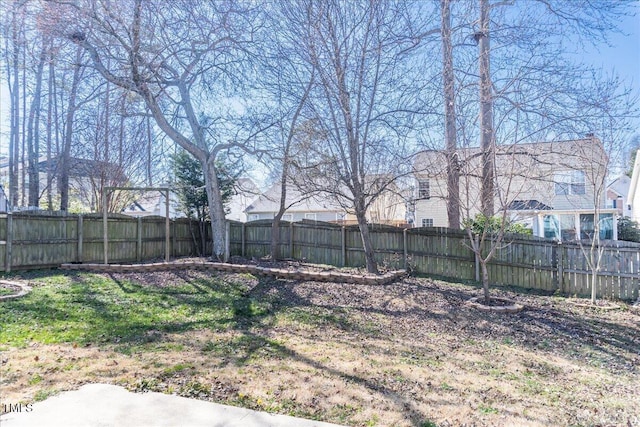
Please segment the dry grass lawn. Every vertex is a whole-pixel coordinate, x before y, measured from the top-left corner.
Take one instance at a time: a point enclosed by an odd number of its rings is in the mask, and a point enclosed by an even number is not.
[[[494,294],[514,298],[527,307],[517,315],[479,312],[463,303],[480,292],[476,287],[413,277],[387,286],[368,286],[261,279],[240,275],[208,276],[200,272],[103,275],[55,273],[55,281],[40,273],[30,278],[34,293],[15,302],[0,302],[0,319],[8,323],[6,335],[0,332],[2,356],[0,386],[3,402],[34,402],[60,391],[95,382],[118,384],[140,392],[152,390],[353,426],[508,426],[593,425],[640,426],[640,313],[627,304],[613,311],[581,307],[564,298],[501,290]],[[134,326],[130,335],[119,332],[93,334],[91,321],[71,339],[59,331],[47,338],[34,333],[25,337],[9,319],[23,315],[30,298],[38,298],[38,290],[63,293],[70,287],[81,289],[91,280],[100,280],[101,286],[87,295],[105,305],[107,300],[125,306],[130,295],[149,293],[159,295],[157,305],[177,310],[172,318],[147,327]],[[51,315],[63,323],[71,316],[62,309]],[[212,296],[216,288],[235,296],[229,299]],[[222,316],[215,319],[201,316],[209,310]],[[99,290],[114,288],[104,297]],[[77,293],[73,304],[83,304]],[[189,295],[200,297],[195,305]]]

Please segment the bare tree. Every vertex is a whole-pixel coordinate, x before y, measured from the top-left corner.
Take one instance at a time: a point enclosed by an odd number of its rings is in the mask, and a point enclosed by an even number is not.
[[[480,17],[478,23],[478,31],[473,35],[478,44],[479,52],[478,58],[479,74],[480,106],[480,144],[482,151],[482,165],[483,163],[481,198],[482,212],[486,217],[491,217],[495,214],[494,205],[494,168],[495,146],[495,135],[493,119],[493,105],[492,82],[490,70],[490,40],[489,36],[490,26],[490,9],[489,0],[479,0]]]
[[[409,3],[401,3],[366,1],[354,2],[328,1],[324,2],[302,1],[288,5],[289,31],[294,32],[300,41],[297,57],[315,69],[317,81],[307,103],[310,116],[318,128],[314,131],[324,138],[320,143],[308,145],[304,158],[296,159],[297,176],[304,179],[304,187],[327,194],[353,212],[357,220],[363,244],[367,271],[378,272],[366,214],[373,201],[403,174],[409,171],[409,154],[412,150],[410,137],[417,127],[417,118],[425,112],[421,89],[423,85],[417,61],[410,60],[421,45],[420,41],[430,32],[425,31],[425,22],[416,20]]]
[[[25,20],[24,13],[24,1],[14,0],[10,5],[4,4],[7,8],[5,16],[6,21],[4,26],[7,73],[11,109],[10,120],[9,153],[9,204],[13,207],[18,206],[19,196],[18,176],[19,164],[20,142],[20,107],[21,103],[20,88],[20,58],[21,48],[24,49],[23,42],[21,38],[22,29]]]
[[[40,138],[39,137],[41,108],[42,88],[43,73],[47,55],[48,42],[44,38],[41,42],[41,48],[35,74],[35,87],[30,108],[28,123],[27,134],[28,167],[29,181],[29,189],[28,194],[29,206],[38,207],[39,203],[40,190],[39,169]]]
[[[445,118],[445,130],[444,134],[447,157],[447,194],[454,196],[447,198],[447,214],[450,228],[460,228],[459,179],[459,168],[458,159],[456,151],[457,147],[456,113],[455,104],[455,84],[453,51],[451,21],[451,11],[450,0],[441,0],[441,33],[443,57],[443,66],[442,70]]]
[[[160,129],[172,140],[197,158],[203,166],[210,211],[213,235],[213,251],[215,256],[222,257],[225,251],[225,217],[216,170],[216,159],[219,153],[239,145],[236,141],[225,140],[225,128],[213,126],[219,123],[211,117],[233,107],[229,95],[224,92],[224,83],[234,81],[241,61],[251,40],[253,30],[252,11],[233,2],[219,3],[195,3],[187,1],[167,2],[144,2],[140,0],[114,3],[95,0],[83,2],[74,12],[78,22],[76,30],[67,35],[88,53],[95,68],[105,79],[142,99]]]
[[[271,259],[276,260],[281,259],[280,224],[286,211],[300,200],[288,201],[288,191],[296,179],[290,175],[295,172],[292,167],[293,160],[299,155],[296,139],[305,134],[305,125],[309,119],[305,109],[312,90],[316,83],[313,67],[298,60],[296,53],[299,48],[299,40],[287,31],[287,13],[288,3],[284,2],[270,7],[267,13],[270,31],[266,32],[264,41],[265,46],[260,67],[262,77],[259,90],[267,94],[272,103],[265,99],[262,107],[270,111],[265,116],[275,124],[266,135],[265,151],[267,155],[262,157],[279,184],[278,209],[274,216],[271,231]]]
[[[640,110],[637,106],[638,95],[625,88],[616,76],[594,73],[579,86],[575,87],[576,91],[590,94],[581,101],[582,115],[577,126],[588,126],[591,130],[587,137],[593,141],[592,145],[578,146],[573,155],[592,165],[584,181],[588,188],[587,195],[591,196],[592,213],[584,214],[584,225],[581,217],[581,226],[586,226],[577,239],[585,259],[587,267],[590,271],[591,302],[595,305],[597,298],[597,291],[603,256],[614,234],[615,218],[611,213],[603,214],[603,209],[606,205],[607,179],[613,165],[623,163],[621,158],[625,151],[624,138],[635,130],[630,119],[640,116]]]
[[[76,51],[72,82],[67,106],[63,140],[60,161],[58,186],[60,194],[60,211],[67,211],[69,207],[69,182],[70,166],[72,142],[74,129],[74,120],[78,107],[78,103],[77,99],[83,65],[82,62],[82,55],[83,51],[78,47]]]

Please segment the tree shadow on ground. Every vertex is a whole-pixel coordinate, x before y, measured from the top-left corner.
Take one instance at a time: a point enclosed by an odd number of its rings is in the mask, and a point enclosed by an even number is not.
[[[603,363],[603,367],[613,372],[621,368],[636,370],[640,365],[640,316],[629,312],[607,312],[573,306],[563,299],[531,294],[517,295],[507,291],[500,291],[501,295],[517,299],[526,305],[525,311],[513,314],[481,311],[466,305],[466,301],[477,294],[476,290],[424,280],[420,281],[411,278],[385,286],[351,285],[328,283],[310,285],[306,282],[262,280],[249,294],[256,299],[268,297],[275,301],[272,305],[277,309],[306,308],[321,308],[330,313],[337,312],[346,331],[368,333],[372,328],[361,328],[361,322],[354,319],[365,317],[374,321],[384,321],[395,328],[374,328],[374,335],[390,338],[400,336],[415,338],[427,331],[455,331],[466,339],[486,339],[502,342],[512,342],[529,350],[544,351],[547,346],[552,353],[574,360],[592,357],[594,362]]]
[[[357,336],[367,335],[382,339],[393,339],[393,335],[384,332],[387,328],[378,328],[372,332],[370,328],[362,328],[357,316],[374,313],[389,318],[394,322],[410,321],[409,317],[427,318],[432,322],[440,323],[458,316],[448,312],[438,313],[429,310],[429,307],[419,307],[413,306],[403,309],[396,308],[394,301],[401,297],[411,298],[415,291],[414,284],[400,291],[393,291],[383,299],[378,299],[374,307],[369,304],[365,304],[363,299],[346,289],[346,285],[323,283],[313,287],[317,292],[326,287],[340,286],[347,296],[344,300],[336,301],[326,300],[322,305],[313,300],[314,293],[306,294],[297,288],[306,286],[304,282],[270,279],[261,279],[247,297],[259,300],[266,298],[272,302],[271,310],[258,316],[248,316],[243,312],[238,313],[234,329],[241,334],[243,340],[251,344],[245,347],[241,354],[230,352],[238,349],[231,349],[225,356],[229,362],[242,366],[254,357],[265,357],[258,353],[268,346],[272,357],[287,358],[300,362],[318,371],[352,384],[358,385],[392,403],[415,426],[428,425],[428,415],[419,408],[415,398],[407,391],[399,391],[383,379],[369,377],[366,373],[358,374],[341,370],[323,363],[321,358],[312,358],[270,338],[269,331],[275,324],[276,313],[295,309],[313,309],[320,308],[330,312],[338,311],[341,315],[329,320],[332,328],[348,333],[349,337],[342,342],[346,345],[354,345],[353,334]],[[465,291],[441,289],[434,291],[458,309],[469,297]],[[368,343],[370,352],[380,355],[388,354],[390,349]],[[328,344],[320,335],[309,334],[304,337],[316,340],[319,349]],[[434,401],[429,404],[451,405],[445,398],[438,402]],[[417,352],[424,351],[424,347],[418,346],[411,348]],[[340,337],[331,336],[331,341],[342,341]],[[323,327],[324,319],[316,323],[316,327]],[[399,383],[409,382],[409,378],[400,378]],[[427,287],[423,292],[435,292]],[[322,313],[313,313],[313,315],[322,317]]]

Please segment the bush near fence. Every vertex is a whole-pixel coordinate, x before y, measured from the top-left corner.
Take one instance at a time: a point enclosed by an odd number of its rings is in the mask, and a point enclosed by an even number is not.
[[[52,267],[71,262],[97,263],[103,261],[103,224],[101,214],[73,215],[20,213],[11,215],[0,215],[0,270]],[[590,272],[587,266],[587,248],[575,242],[561,243],[536,237],[515,235],[508,237],[489,265],[490,281],[497,285],[511,285],[571,295],[590,296]],[[409,268],[418,273],[446,277],[457,280],[477,280],[478,266],[464,231],[444,228],[421,228],[407,229],[374,224],[370,226],[376,260],[388,269]],[[353,225],[344,226],[312,221],[282,222],[280,228],[281,254],[285,257],[314,263],[361,268],[365,264],[364,253],[358,227]],[[134,218],[122,215],[110,215],[108,222],[108,260],[114,263],[141,262],[163,258],[165,249],[165,219],[161,217]],[[597,296],[630,300],[638,298],[640,286],[640,244],[617,241],[603,242],[601,268],[598,274]],[[269,255],[271,240],[271,220],[244,223],[230,222],[227,228],[229,254],[251,258]],[[170,255],[174,257],[195,256],[200,237],[197,223],[185,219],[171,220]],[[210,239],[210,228],[206,227],[206,239]],[[211,254],[210,244],[206,255]]]

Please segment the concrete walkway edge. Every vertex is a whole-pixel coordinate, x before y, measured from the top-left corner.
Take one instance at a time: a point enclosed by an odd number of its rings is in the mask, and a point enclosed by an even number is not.
[[[75,391],[64,392],[43,401],[15,408],[16,412],[10,412],[0,416],[0,427],[124,427],[128,426],[145,427],[255,427],[261,426],[284,427],[341,427],[332,424],[257,411],[177,396],[153,392],[143,393],[132,393],[122,387],[105,384],[88,384]]]

